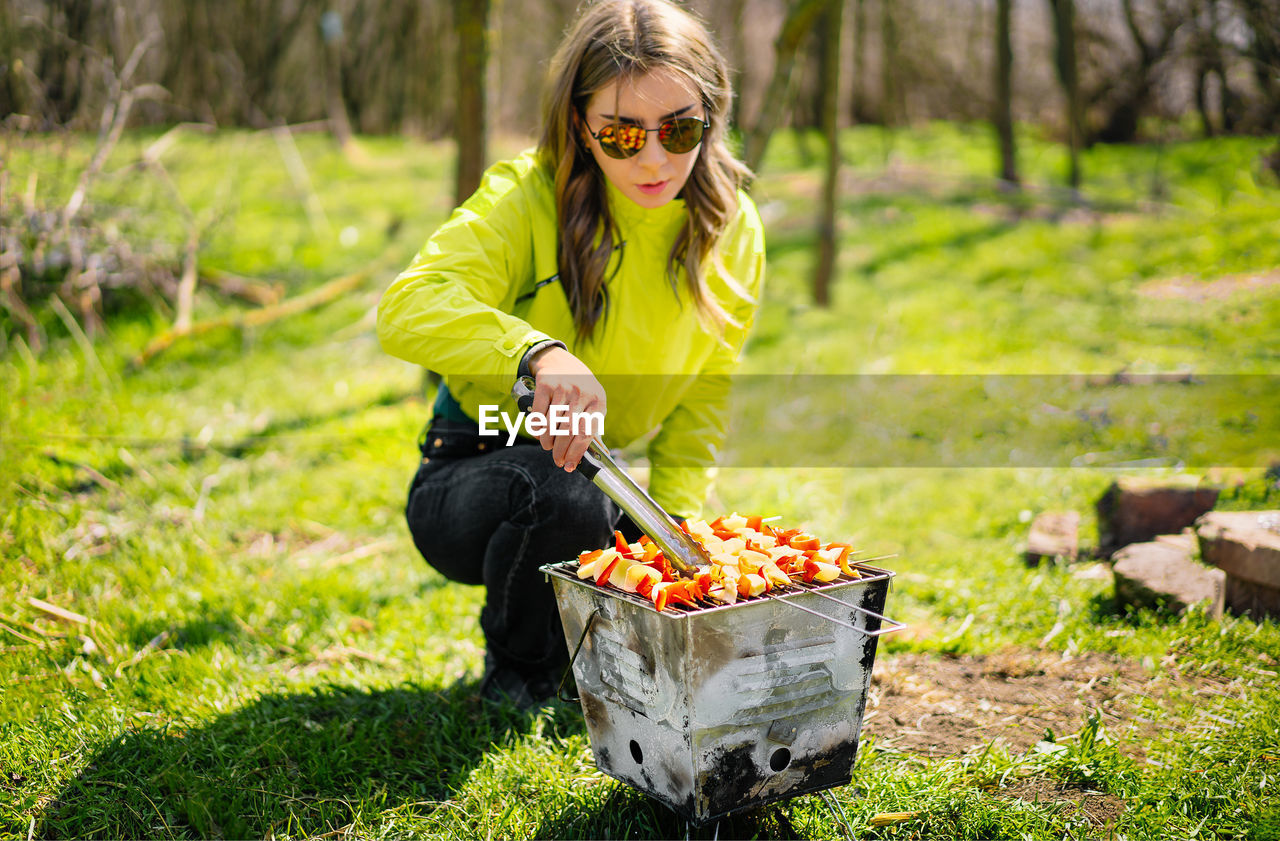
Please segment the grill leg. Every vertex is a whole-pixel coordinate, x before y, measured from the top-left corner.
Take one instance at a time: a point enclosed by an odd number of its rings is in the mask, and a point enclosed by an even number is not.
[[[823,790],[820,794],[824,802],[825,802],[844,831],[845,837],[849,841],[856,841],[856,837],[849,823],[842,807],[829,790]]]
[[[686,821],[686,829],[684,841],[690,841],[691,836],[691,832],[693,825],[690,821]],[[712,841],[718,841],[718,837],[720,825],[720,820],[717,820],[714,829]]]

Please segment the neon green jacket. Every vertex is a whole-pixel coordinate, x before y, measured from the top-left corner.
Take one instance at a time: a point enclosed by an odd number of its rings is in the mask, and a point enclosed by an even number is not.
[[[738,325],[729,327],[722,340],[702,326],[681,282],[679,298],[666,278],[667,256],[687,213],[681,199],[656,209],[642,209],[609,183],[608,199],[623,245],[616,249],[607,273],[608,310],[589,341],[577,342],[571,311],[557,276],[557,227],[553,180],[531,151],[488,169],[478,190],[441,226],[380,299],[377,327],[382,347],[390,354],[441,373],[452,396],[474,421],[482,404],[499,404],[502,413],[516,412],[509,391],[525,350],[549,337],[560,340],[597,375],[607,394],[604,442],[618,448],[657,430],[648,443],[651,496],[668,511],[681,516],[699,516],[712,478],[715,458],[726,433],[729,378],[760,297],[764,267],[763,227],[753,202],[739,192],[739,210],[720,239],[720,257],[726,271],[750,297],[735,291],[712,266],[707,269],[708,288]]]

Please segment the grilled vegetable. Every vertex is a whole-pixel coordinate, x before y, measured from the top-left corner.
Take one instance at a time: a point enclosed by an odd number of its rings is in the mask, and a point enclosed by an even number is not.
[[[848,562],[852,546],[836,542],[824,544],[816,537],[797,529],[774,529],[760,516],[742,516],[735,513],[709,522],[697,518],[683,522],[680,527],[701,544],[712,562],[701,567],[692,579],[678,579],[660,549],[646,536],[630,545],[619,531],[614,533],[614,546],[580,554],[578,577],[648,598],[660,612],[672,603],[694,607],[706,601],[733,604],[742,599],[756,598],[776,588],[784,589],[795,586],[797,581],[827,583],[843,575],[857,579],[861,574]]]

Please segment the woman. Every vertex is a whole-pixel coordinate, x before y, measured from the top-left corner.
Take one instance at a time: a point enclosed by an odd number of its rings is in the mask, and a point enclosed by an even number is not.
[[[606,545],[614,528],[632,529],[614,504],[575,471],[590,439],[584,424],[576,434],[545,434],[505,447],[506,437],[479,434],[482,406],[516,414],[509,390],[519,373],[536,378],[534,413],[559,405],[574,413],[603,413],[605,444],[617,448],[649,433],[650,493],[668,512],[681,517],[698,516],[710,483],[715,455],[725,433],[728,380],[760,294],[764,262],[762,226],[753,204],[740,189],[748,171],[725,147],[731,92],[725,62],[698,20],[665,0],[607,0],[588,8],[556,53],[538,148],[488,170],[478,191],[454,213],[382,297],[377,330],[387,352],[443,374],[432,421],[419,442],[423,458],[411,485],[406,514],[415,543],[427,562],[451,580],[487,587],[480,623],[488,645],[481,695],[530,708],[553,695],[568,658],[553,594],[539,567]]]

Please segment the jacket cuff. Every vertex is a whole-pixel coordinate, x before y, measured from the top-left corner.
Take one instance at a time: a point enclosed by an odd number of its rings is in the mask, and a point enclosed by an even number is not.
[[[552,347],[558,347],[562,349],[567,349],[563,342],[553,339],[546,339],[531,346],[522,356],[518,366],[517,375],[517,379],[527,376],[532,377],[530,366],[530,361],[533,356],[545,349]]]

